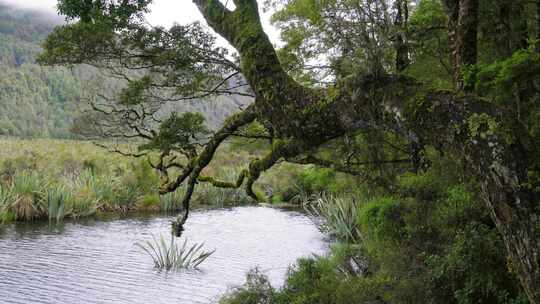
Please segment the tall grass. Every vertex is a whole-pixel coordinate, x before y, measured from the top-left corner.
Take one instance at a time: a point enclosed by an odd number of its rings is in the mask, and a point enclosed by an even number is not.
[[[171,212],[181,210],[182,206],[180,205],[185,193],[185,188],[186,187],[182,186],[181,187],[174,191],[160,196],[160,208],[162,211]]]
[[[8,209],[8,203],[10,202],[11,198],[11,191],[0,183],[0,223],[3,223],[11,220],[12,218],[12,214]]]
[[[155,171],[145,161],[120,156],[83,141],[39,139],[25,140],[0,137],[0,176],[3,189],[0,195],[0,215],[2,222],[31,220],[41,218],[48,218],[56,221],[69,217],[76,218],[91,215],[99,211],[158,210],[173,212],[181,209],[180,203],[183,196],[183,188],[179,189],[173,193],[159,197],[158,188],[160,181]],[[257,151],[248,152],[231,149],[229,143],[224,143],[204,173],[222,180],[235,181],[239,173],[252,158],[258,155]],[[192,206],[201,205],[220,207],[248,204],[252,202],[243,189],[229,189],[217,188],[207,183],[199,183],[193,195]],[[275,189],[283,189],[293,184],[291,180],[301,168],[282,164],[263,174],[255,186],[255,191],[260,191],[261,187],[280,186]]]
[[[326,193],[322,193],[311,196],[308,200],[304,202],[304,207],[311,215],[322,218],[324,221],[323,227],[332,235],[343,241],[350,243],[359,243],[361,240],[361,236],[357,218],[358,217],[357,208],[358,210],[357,203],[351,196],[338,196]]]
[[[195,269],[216,251],[206,251],[202,250],[204,243],[198,244],[196,243],[191,246],[187,244],[187,239],[180,245],[176,243],[175,237],[171,236],[170,242],[166,242],[162,234],[158,240],[154,235],[151,241],[146,241],[134,244],[143,250],[152,258],[155,268],[168,270],[191,269]]]
[[[243,205],[251,203],[252,199],[247,195],[245,190],[243,187],[237,188],[224,188],[216,187],[208,183],[201,183],[195,188],[194,200],[203,204],[218,207]],[[243,167],[236,166],[231,167],[222,167],[213,175],[218,179],[223,181],[234,182],[236,181]]]
[[[44,198],[46,203],[47,209],[47,214],[50,221],[55,220],[53,221],[60,222],[67,215],[71,213],[69,203],[72,199],[70,193],[67,191],[65,186],[59,185],[55,185],[48,188],[45,192]]]
[[[0,183],[0,208],[1,208],[6,205],[9,201],[11,197],[11,193],[10,189],[4,186]]]
[[[8,209],[12,214],[15,220],[23,220],[27,221],[43,217],[46,213],[46,210],[41,199],[43,194],[41,190],[45,187],[44,183],[36,173],[32,172],[23,172],[15,175],[12,182],[11,189],[12,196],[11,197],[11,202],[7,203]]]

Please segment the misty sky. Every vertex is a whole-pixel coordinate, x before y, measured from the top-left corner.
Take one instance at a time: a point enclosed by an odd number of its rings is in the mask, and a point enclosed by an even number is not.
[[[171,26],[175,22],[180,24],[184,24],[199,20],[203,20],[202,16],[191,0],[154,0],[151,6],[151,12],[147,17],[148,21],[154,25],[161,25],[167,27]],[[37,9],[55,13],[57,0],[0,0],[0,3],[6,3],[15,6],[26,8]],[[273,42],[278,42],[278,32],[269,22],[269,13],[263,15],[263,21],[265,30]]]

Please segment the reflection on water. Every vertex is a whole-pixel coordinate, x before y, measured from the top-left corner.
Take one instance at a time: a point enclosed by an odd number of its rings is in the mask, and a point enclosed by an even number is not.
[[[257,266],[267,274],[274,285],[281,285],[288,266],[301,256],[325,253],[326,245],[323,236],[307,217],[297,212],[288,212],[262,207],[241,207],[237,208],[193,212],[189,220],[185,234],[193,242],[205,242],[206,249],[216,249],[215,253],[201,265],[201,271],[161,272],[154,270],[151,258],[132,244],[150,239],[152,234],[170,233],[169,217],[143,217],[109,220],[89,220],[52,226],[34,223],[12,225],[0,230],[0,303],[215,303],[217,298],[230,287],[243,284],[247,270]]]

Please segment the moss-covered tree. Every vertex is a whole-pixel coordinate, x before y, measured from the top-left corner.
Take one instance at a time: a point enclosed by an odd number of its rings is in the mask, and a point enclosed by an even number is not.
[[[110,136],[141,138],[149,142],[142,145],[140,153],[153,149],[160,149],[161,155],[156,167],[164,176],[163,192],[173,191],[183,184],[187,185],[183,214],[173,223],[173,232],[179,236],[188,217],[190,199],[197,182],[208,182],[221,187],[243,187],[255,200],[264,200],[252,188],[262,172],[282,160],[329,166],[353,173],[363,169],[365,164],[337,158],[321,159],[317,153],[320,148],[338,139],[357,135],[385,137],[391,134],[399,144],[400,156],[408,160],[401,169],[418,170],[422,168],[422,149],[428,145],[463,160],[468,174],[481,181],[480,191],[505,244],[514,268],[531,303],[540,303],[540,143],[538,119],[538,77],[540,69],[540,54],[535,51],[535,40],[539,33],[536,11],[538,4],[518,1],[511,15],[503,9],[495,10],[496,17],[510,25],[497,33],[489,33],[485,24],[495,26],[496,18],[488,19],[482,14],[495,6],[505,5],[506,1],[452,0],[436,1],[420,1],[420,5],[438,4],[443,15],[411,19],[411,25],[417,25],[416,33],[409,32],[408,11],[421,8],[401,0],[390,6],[388,1],[325,1],[305,0],[285,1],[275,20],[283,26],[288,45],[277,53],[262,27],[257,0],[233,0],[234,9],[217,0],[194,0],[210,27],[229,42],[238,53],[238,62],[231,61],[225,50],[215,47],[213,37],[199,25],[175,26],[168,30],[150,27],[141,21],[150,1],[60,0],[59,10],[74,22],[58,28],[49,36],[40,62],[47,64],[90,64],[107,70],[126,81],[126,86],[113,98],[100,98],[93,106],[100,116],[116,118],[100,125]],[[268,153],[250,163],[235,182],[224,182],[202,174],[220,144],[255,121],[265,129],[256,136],[272,141]],[[221,128],[204,140],[199,120],[189,116],[156,118],[162,103],[220,94],[254,96],[254,103],[226,120]],[[441,63],[451,62],[449,82],[454,84],[444,89],[434,84],[430,76],[408,73],[428,54],[422,43],[434,38],[449,37],[448,52],[437,52]],[[509,43],[510,51],[479,63],[478,43],[494,43],[493,35],[503,33],[513,37],[518,18],[529,20],[523,34],[532,41],[526,50],[521,43]],[[323,77],[307,67],[317,54],[327,59],[330,73]],[[395,159],[380,158],[386,154],[372,153],[370,163],[381,165],[395,163]],[[422,41],[424,32],[436,30],[438,34]],[[445,23],[429,24],[430,20],[441,20]],[[244,81],[250,89],[239,90]],[[183,154],[182,162],[174,153]],[[242,74],[233,82],[231,77]]]

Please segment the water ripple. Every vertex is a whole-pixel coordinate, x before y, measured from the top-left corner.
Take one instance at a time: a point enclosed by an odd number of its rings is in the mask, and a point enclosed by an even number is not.
[[[307,217],[298,212],[288,212],[262,207],[241,207],[237,208],[193,212],[185,234],[190,241],[205,242],[205,248],[217,250],[201,267],[200,271],[161,272],[154,270],[150,258],[132,244],[141,241],[148,240],[152,234],[169,234],[169,217],[126,219],[111,221],[91,221],[78,223],[66,223],[57,231],[52,231],[45,226],[22,224],[9,226],[0,236],[0,303],[18,304],[27,303],[127,303],[131,304],[170,303],[212,303],[229,288],[243,283],[248,270],[257,266],[268,275],[273,285],[280,285],[287,269],[298,257],[324,253],[327,246],[322,235]]]

